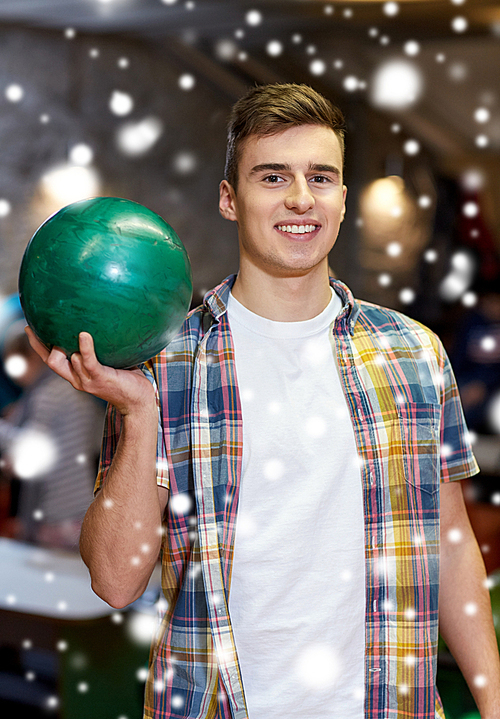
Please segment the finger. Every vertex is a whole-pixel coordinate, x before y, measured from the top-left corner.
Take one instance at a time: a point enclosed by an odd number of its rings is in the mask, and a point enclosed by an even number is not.
[[[83,389],[85,384],[91,380],[91,376],[84,364],[82,358],[81,354],[78,352],[72,354],[69,360],[69,363],[76,382],[78,382],[77,389]]]
[[[93,336],[87,332],[81,332],[79,336],[80,352],[76,355],[76,360],[80,376],[86,379],[94,380],[99,383],[116,371],[111,368],[100,363],[95,352]]]
[[[75,375],[69,362],[66,353],[60,348],[55,347],[49,350],[43,345],[29,326],[26,326],[25,331],[31,347],[40,357],[47,366],[57,374],[69,382],[78,389],[78,379]]]
[[[93,337],[89,332],[81,332],[79,335],[79,345],[81,358],[84,366],[90,372],[94,371],[99,368],[100,364],[97,359],[95,352]]]
[[[78,378],[75,374],[72,366],[64,350],[54,347],[49,354],[46,364],[55,372],[60,376],[70,382],[74,387],[78,388]]]

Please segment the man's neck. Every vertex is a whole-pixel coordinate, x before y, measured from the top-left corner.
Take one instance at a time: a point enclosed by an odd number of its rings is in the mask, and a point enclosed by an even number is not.
[[[241,304],[254,313],[271,320],[285,322],[302,321],[310,319],[321,313],[329,303],[331,296],[327,267],[323,268],[317,268],[304,275],[292,277],[278,277],[251,271],[245,271],[241,268],[232,289],[232,294]]]

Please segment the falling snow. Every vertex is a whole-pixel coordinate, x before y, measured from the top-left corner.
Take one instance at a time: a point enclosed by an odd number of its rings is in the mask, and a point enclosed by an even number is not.
[[[6,199],[1,197],[0,202],[0,219],[9,215],[11,211],[11,203]]]
[[[387,253],[390,257],[397,257],[401,254],[402,250],[402,246],[401,243],[397,242],[392,242],[388,244],[386,249]]]
[[[480,674],[476,675],[473,679],[473,684],[478,688],[482,688],[486,687],[488,682],[486,677],[484,675]]]
[[[415,291],[411,288],[402,288],[399,293],[399,297],[401,302],[406,305],[410,304],[415,301],[416,295]]]
[[[185,493],[181,493],[172,496],[169,502],[170,509],[174,514],[179,515],[184,515],[189,513],[193,505],[192,499],[189,494]]]
[[[263,17],[261,13],[257,10],[251,10],[246,14],[245,19],[246,23],[251,26],[255,26],[259,25],[262,21]]]
[[[272,57],[276,57],[280,55],[283,51],[283,46],[281,42],[277,40],[272,40],[267,44],[266,49],[267,53]]]
[[[451,23],[452,29],[457,33],[462,33],[466,31],[468,27],[468,22],[466,18],[460,16],[454,18]]]
[[[24,95],[24,91],[23,87],[18,84],[9,84],[5,90],[5,96],[8,101],[14,103],[18,103],[23,99]]]
[[[421,97],[424,87],[423,74],[416,64],[408,60],[393,59],[381,64],[374,73],[371,83],[370,99],[375,106],[385,108],[402,109],[414,105]],[[414,45],[409,46],[414,49]]]
[[[295,674],[297,681],[314,691],[321,691],[335,684],[339,677],[342,670],[340,660],[331,646],[325,645],[318,643],[305,648],[302,653],[297,657],[297,661],[295,669]]]
[[[418,203],[421,208],[426,209],[432,206],[432,199],[427,195],[423,195],[418,198]]]
[[[24,376],[28,368],[28,364],[26,358],[21,355],[10,355],[4,363],[3,367],[6,374],[13,379],[18,379]]]
[[[179,78],[178,82],[179,86],[182,90],[188,91],[193,90],[196,84],[196,80],[193,75],[188,73],[183,73]]]
[[[21,431],[14,441],[9,451],[15,471],[19,478],[26,480],[32,480],[40,477],[46,474],[55,465],[58,455],[57,447],[52,437],[45,432],[33,429],[26,429]]]
[[[386,2],[383,6],[383,10],[384,14],[390,17],[393,17],[398,14],[399,10],[399,6],[397,2]]]
[[[413,40],[406,42],[404,46],[404,53],[410,56],[415,56],[419,54],[420,50],[420,44],[416,41]]]
[[[403,144],[403,149],[405,153],[411,156],[418,154],[420,150],[420,144],[417,140],[413,139],[409,139]]]
[[[449,530],[447,534],[447,539],[452,543],[456,543],[454,544],[461,542],[463,538],[463,535],[461,530],[457,528],[452,528],[454,529]]]
[[[128,115],[132,110],[134,106],[134,102],[132,97],[128,93],[122,92],[118,90],[114,90],[109,101],[109,108],[114,115],[121,116]]]
[[[315,59],[310,63],[309,68],[311,73],[318,76],[324,74],[326,70],[326,64],[323,60],[319,59]]]
[[[333,77],[346,92],[354,94],[367,89],[366,97],[373,106],[391,111],[398,121],[386,125],[387,131],[400,136],[392,138],[407,163],[419,162],[425,143],[423,138],[407,138],[412,131],[398,111],[413,108],[419,111],[419,101],[426,96],[424,67],[425,43],[411,38],[404,40],[393,29],[403,11],[403,4],[384,2],[378,9],[380,27],[362,28],[365,40],[381,59],[371,76],[357,77],[346,58],[327,53],[306,28],[292,34],[286,42],[273,36],[270,31],[260,45],[260,50],[272,59],[285,61],[287,52],[299,54],[312,79]],[[167,146],[167,167],[179,183],[194,177],[203,157],[188,146],[180,149],[165,130],[165,121],[160,112],[127,92],[109,87],[108,108],[115,122],[112,138],[119,155],[139,161],[159,144]],[[317,643],[310,646],[296,658],[295,679],[315,693],[336,683],[342,674],[342,660],[332,647]],[[252,44],[245,50],[245,42],[261,25],[265,29],[266,17],[257,9],[250,9],[237,20],[246,27],[227,30],[239,43],[222,36],[213,41],[213,60],[228,64],[252,58]],[[440,298],[449,302],[460,300],[464,307],[473,307],[478,301],[477,294],[469,290],[474,272],[470,256],[457,253],[450,257],[450,268],[440,285]],[[382,251],[386,268],[378,268],[374,277],[378,287],[393,293],[404,306],[415,302],[416,290],[400,281],[394,268],[396,258],[404,258],[407,251],[402,241],[387,241]],[[16,471],[24,480],[33,479],[50,470],[57,452],[51,437],[30,438],[30,453],[18,448],[14,459]],[[477,157],[495,145],[496,99],[488,103],[479,93],[467,110]],[[157,614],[112,612],[111,623],[125,625],[132,641],[147,647],[157,628]],[[465,59],[435,49],[431,52],[435,71],[445,83],[463,83],[472,75]],[[86,168],[99,161],[98,145],[77,135],[65,144],[68,162],[77,168]],[[17,111],[28,103],[33,92],[30,83],[13,75],[2,90],[9,109]],[[269,456],[263,460],[262,471],[267,482],[278,481],[286,472],[286,461],[278,456]],[[311,438],[320,439],[327,434],[328,428],[323,417],[312,414],[303,418],[303,431]],[[437,201],[427,183],[414,197],[422,218],[432,215]],[[126,83],[132,74],[115,70],[135,70],[137,63],[126,56],[114,56],[112,61],[116,83]],[[186,68],[179,67],[176,96],[182,95],[178,90],[195,93],[202,82]],[[180,518],[193,511],[193,498],[188,493],[171,496],[169,510]],[[341,18],[359,17],[350,7],[339,8],[323,3],[324,23],[328,26]],[[484,189],[485,176],[473,168],[461,181],[465,191],[478,192]],[[26,371],[26,360],[15,354],[4,364],[5,371],[13,379],[22,377]],[[258,516],[239,514],[239,530],[250,537],[260,531]],[[465,14],[450,19],[450,38],[467,33],[469,21]],[[421,258],[430,265],[445,260],[441,245],[421,250]],[[50,125],[52,108],[41,105],[34,111],[44,133]],[[478,202],[469,200],[461,206],[461,215],[468,220],[480,217]],[[283,416],[285,409],[279,398],[270,397],[264,410],[274,417]],[[105,50],[90,47],[87,53],[93,68],[104,67]],[[129,560],[138,567],[150,551],[148,543],[137,541],[136,554]],[[490,420],[500,434],[500,396],[493,399]],[[194,13],[197,3],[161,0],[167,14],[171,5]],[[306,347],[304,359],[317,364],[324,360],[315,346]],[[12,201],[4,197],[0,201],[0,218],[13,217]],[[498,349],[496,339],[486,334],[480,344],[485,353],[491,353]],[[390,570],[386,557],[375,562],[375,571],[384,578]],[[404,216],[404,206],[395,204],[388,211],[395,223]],[[92,683],[82,680],[75,684],[78,694],[92,693]],[[465,616],[473,618],[479,609],[473,601],[462,606]],[[185,697],[174,692],[170,701],[174,709],[183,709]],[[447,541],[457,544],[462,541],[462,532],[457,528],[448,532]],[[253,388],[241,388],[241,399],[250,403],[254,397]],[[59,597],[55,607],[64,615],[70,606],[64,597]],[[47,585],[56,583],[58,575],[46,570],[42,578]],[[146,682],[148,674],[146,667],[139,667],[135,674],[137,681]],[[479,673],[473,680],[477,689],[487,686],[487,678]],[[415,667],[418,658],[410,653],[402,658],[407,667]],[[64,39],[71,40],[77,37],[77,29],[70,27],[63,31]],[[8,605],[15,607],[18,601],[16,594],[10,593],[3,598]],[[56,709],[59,704],[58,696],[49,696],[46,708]],[[337,576],[346,584],[352,580],[352,572],[345,570]],[[199,577],[202,567],[198,563],[190,568],[192,579]],[[411,690],[407,683],[400,683],[397,692],[406,696]],[[163,691],[167,677],[155,680],[155,690]],[[60,653],[68,650],[68,642],[61,640],[55,646]],[[160,599],[156,608],[160,615],[167,610],[166,601]],[[415,620],[415,610],[409,606],[404,613],[407,620]],[[489,497],[492,504],[500,506],[500,493],[496,492]],[[406,57],[388,60],[391,42],[395,55],[403,53]],[[24,675],[27,682],[35,682],[36,672],[27,671]],[[386,358],[380,353],[373,360],[379,366],[386,364]],[[37,522],[43,519],[42,510],[34,509],[33,517]],[[395,609],[389,599],[381,605],[387,612]],[[74,461],[81,464],[91,460],[80,453]],[[140,115],[131,121],[121,121],[135,111]],[[346,419],[346,408],[338,408],[339,419]],[[443,445],[441,454],[448,456],[453,448]],[[412,541],[418,547],[424,539],[416,534]],[[22,644],[24,649],[32,648],[32,641],[26,638]],[[196,527],[190,527],[192,542],[197,538]],[[450,0],[454,6],[462,6],[465,0]],[[115,505],[107,499],[103,505],[110,510]],[[112,5],[111,0],[98,0],[103,5]],[[139,534],[143,527],[137,522],[134,528]],[[355,32],[355,24],[349,24],[349,32]],[[68,183],[67,173],[61,181]],[[334,51],[342,56],[342,48]],[[124,714],[116,719],[128,719]]]

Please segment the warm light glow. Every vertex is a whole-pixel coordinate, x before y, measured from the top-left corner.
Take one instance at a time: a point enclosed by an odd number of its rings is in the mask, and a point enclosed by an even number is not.
[[[373,213],[390,217],[401,216],[401,213],[395,216],[394,208],[401,208],[402,199],[404,194],[404,183],[401,177],[397,176],[389,176],[375,181],[369,186],[364,202],[366,210]]]
[[[417,199],[406,189],[403,179],[397,175],[391,175],[371,182],[362,193],[360,200],[360,214],[362,222],[363,249],[360,260],[364,268],[374,273],[373,280],[381,287],[389,287],[389,276],[395,288],[411,289],[412,280],[410,273],[416,262],[420,261],[425,247],[428,243],[432,212],[422,212]],[[413,293],[405,291],[399,299],[404,304],[414,300]]]
[[[66,163],[55,167],[42,176],[40,183],[44,197],[51,209],[55,204],[55,210],[73,202],[98,195],[100,190],[100,181],[97,171],[91,167],[84,167]]]

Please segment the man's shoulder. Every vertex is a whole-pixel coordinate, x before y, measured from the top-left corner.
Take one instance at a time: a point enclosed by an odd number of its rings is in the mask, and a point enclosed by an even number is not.
[[[349,287],[339,280],[331,278],[332,287],[336,290],[345,306],[349,306],[351,326],[356,326],[358,330],[382,335],[407,334],[424,335],[439,343],[439,339],[433,331],[420,322],[397,310],[365,300],[354,297]]]
[[[428,343],[429,342],[437,349],[441,347],[441,341],[434,331],[421,322],[411,317],[400,311],[363,300],[356,300],[359,310],[357,319],[360,328],[368,332],[386,336],[389,340],[391,336],[398,336],[413,337],[416,341]]]
[[[192,308],[188,313],[179,330],[166,347],[152,360],[160,364],[167,362],[171,364],[173,359],[180,359],[184,362],[193,360],[197,352],[199,344],[212,326],[219,323],[226,311],[227,301],[230,289],[234,280],[234,276],[230,276],[213,289],[205,294],[202,304]]]
[[[210,322],[206,309],[203,305],[190,310],[176,335],[171,340],[164,350],[159,353],[158,358],[171,357],[179,352],[185,355],[190,352],[195,352],[198,345],[206,331],[207,326]]]

